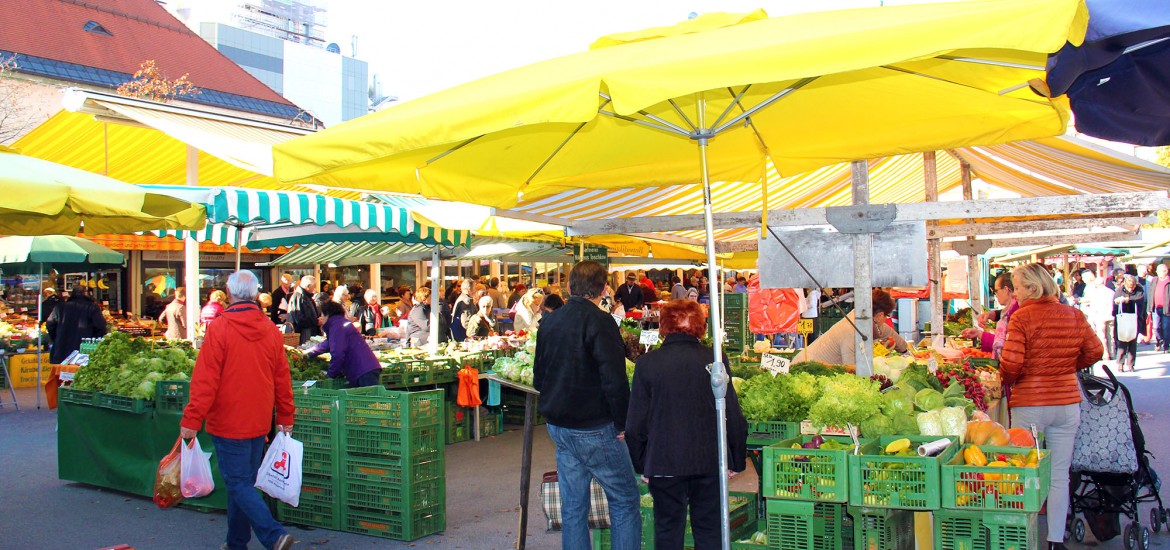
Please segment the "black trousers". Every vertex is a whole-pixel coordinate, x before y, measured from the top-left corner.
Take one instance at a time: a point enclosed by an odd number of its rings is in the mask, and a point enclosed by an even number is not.
[[[700,476],[652,477],[649,481],[649,488],[654,501],[655,548],[661,550],[681,550],[684,546],[684,541],[688,504],[695,550],[717,550],[722,548],[719,479],[717,475]]]

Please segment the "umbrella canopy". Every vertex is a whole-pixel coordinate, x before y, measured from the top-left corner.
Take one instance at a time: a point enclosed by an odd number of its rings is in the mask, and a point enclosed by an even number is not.
[[[64,235],[45,235],[43,236],[15,236],[0,238],[0,268],[11,273],[35,273],[45,269],[53,268],[59,271],[82,270],[88,271],[101,269],[122,267],[125,259],[123,254],[82,238]]]
[[[397,206],[336,198],[312,193],[234,188],[230,187],[202,188],[151,185],[142,187],[159,193],[170,194],[206,205],[209,225],[194,235],[197,240],[256,249],[326,242],[392,242],[447,246],[466,246],[470,241],[470,232],[465,230],[450,230],[416,216],[411,210]],[[187,231],[155,231],[155,234],[184,238]]]
[[[277,179],[419,194],[429,197],[502,207],[575,188],[612,188],[697,183],[701,173],[693,135],[711,135],[707,172],[713,181],[759,182],[769,158],[783,176],[834,163],[923,150],[1000,143],[1063,133],[1068,116],[1060,102],[1039,98],[1026,87],[1028,80],[1042,77],[1046,56],[1068,43],[1080,44],[1088,16],[1078,0],[990,1],[897,6],[764,18],[760,12],[737,18],[700,16],[683,31],[618,35],[598,42],[591,50],[494,75],[274,146],[275,172]]]
[[[130,233],[154,229],[201,229],[205,223],[204,208],[176,198],[147,191],[139,187],[94,173],[19,154],[0,145],[0,193],[5,199],[0,207],[0,234],[21,235],[76,235],[79,231],[89,235]]]
[[[1068,94],[1074,115],[1077,131],[1099,138],[1148,146],[1170,145],[1170,8],[1164,0],[1086,0],[1090,14],[1085,42],[1079,46],[1068,44],[1049,59],[1046,81],[1047,94],[1053,96]]]

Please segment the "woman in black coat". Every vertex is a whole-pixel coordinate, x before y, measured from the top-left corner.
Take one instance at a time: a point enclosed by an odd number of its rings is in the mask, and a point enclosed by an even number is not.
[[[720,475],[733,476],[745,469],[747,424],[730,383],[726,397],[728,473],[719,472],[715,402],[707,366],[712,357],[712,350],[698,342],[707,332],[707,322],[701,306],[692,300],[673,300],[661,308],[660,335],[665,338],[661,348],[643,355],[636,362],[627,418],[625,437],[635,470],[648,479],[650,492],[654,500],[655,548],[683,548],[688,504],[696,550],[721,548]]]
[[[1125,274],[1121,285],[1115,290],[1114,299],[1114,312],[1115,318],[1113,334],[1116,343],[1117,355],[1117,365],[1120,371],[1133,371],[1136,362],[1137,344],[1146,327],[1146,317],[1145,296],[1143,287],[1133,275]],[[1119,314],[1136,314],[1137,336],[1132,340],[1123,342],[1118,336],[1118,319]]]

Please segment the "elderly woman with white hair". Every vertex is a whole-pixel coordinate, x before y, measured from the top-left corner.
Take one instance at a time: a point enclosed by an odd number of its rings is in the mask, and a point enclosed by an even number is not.
[[[485,337],[490,335],[496,327],[496,323],[493,313],[494,301],[491,296],[485,294],[478,299],[476,312],[470,316],[464,326],[467,338],[478,337]]]
[[[530,331],[537,326],[542,311],[541,307],[544,297],[544,292],[540,289],[529,289],[522,297],[518,303],[515,317],[513,321],[513,329],[517,331],[521,330]]]

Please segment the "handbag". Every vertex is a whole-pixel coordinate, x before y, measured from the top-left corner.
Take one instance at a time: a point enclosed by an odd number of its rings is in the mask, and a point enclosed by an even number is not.
[[[1115,321],[1117,340],[1121,342],[1133,342],[1137,337],[1137,313],[1117,313]]]
[[[1110,371],[1104,368],[1108,378],[1100,378],[1084,372],[1078,374],[1083,399],[1080,404],[1080,424],[1075,438],[1071,466],[1072,471],[1082,472],[1132,474],[1138,470],[1138,458],[1133,436],[1132,419],[1127,394]]]

